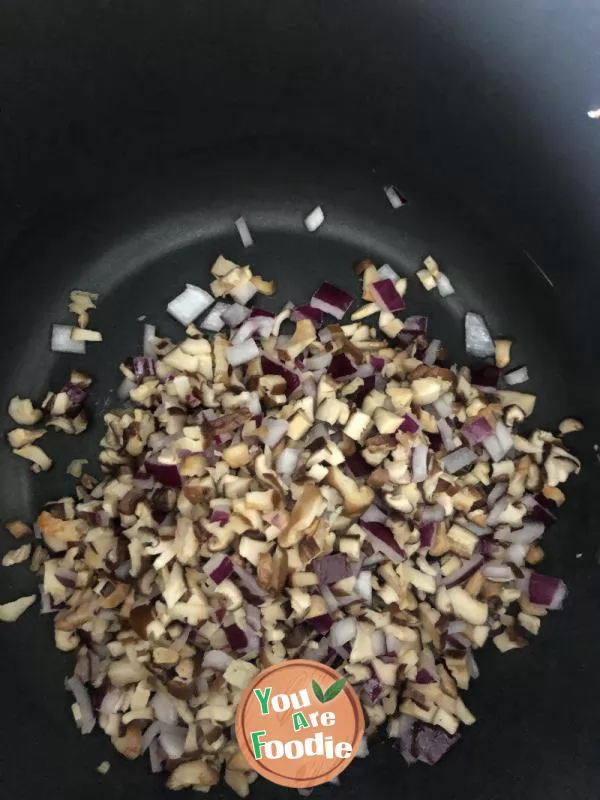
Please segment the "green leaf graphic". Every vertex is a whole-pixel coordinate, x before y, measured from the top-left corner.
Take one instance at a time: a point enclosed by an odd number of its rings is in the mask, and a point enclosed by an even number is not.
[[[322,703],[325,703],[324,695],[322,690],[318,683],[313,678],[312,683],[312,688],[316,698]]]
[[[343,677],[332,684],[326,691],[324,695],[324,702],[332,701],[342,691],[347,680],[347,677]]]

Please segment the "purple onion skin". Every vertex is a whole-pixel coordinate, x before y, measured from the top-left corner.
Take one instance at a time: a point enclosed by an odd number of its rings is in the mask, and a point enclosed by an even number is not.
[[[278,375],[284,378],[286,382],[286,393],[288,396],[299,386],[300,382],[299,376],[289,370],[282,365],[269,359],[262,355],[261,360],[262,372],[266,375],[271,374]]]
[[[299,321],[303,319],[309,319],[314,323],[315,327],[320,327],[323,322],[323,312],[319,309],[313,307],[309,305],[303,305],[297,307],[292,311],[291,318],[292,321]]]
[[[353,299],[348,293],[328,282],[323,282],[320,287],[313,296],[325,303],[338,308],[340,312],[348,309],[352,303]]]
[[[339,379],[351,376],[355,373],[355,369],[351,362],[345,354],[337,353],[332,359],[327,371],[330,376],[335,379]]]
[[[333,625],[333,621],[332,617],[328,614],[321,614],[323,615],[316,616],[306,620],[307,623],[312,627],[319,633],[323,635],[327,634]]]
[[[225,557],[218,567],[212,571],[210,576],[213,581],[218,584],[225,580],[232,574],[233,570],[233,564],[229,558]]]
[[[476,386],[482,386],[491,388],[495,388],[497,387],[500,375],[500,369],[493,365],[483,365],[471,369],[471,383]]]
[[[83,387],[68,381],[60,391],[67,394],[70,403],[73,408],[79,408],[85,400],[87,396],[87,391]]]
[[[163,486],[179,488],[182,484],[181,478],[177,466],[172,464],[162,464],[158,462],[154,462],[148,459],[145,463],[145,467],[147,472],[158,480]]]
[[[376,522],[367,522],[361,521],[361,526],[367,529],[372,534],[386,544],[400,556],[404,557],[405,553],[404,552],[397,543],[390,529],[382,523]]]
[[[313,570],[316,574],[320,584],[328,584],[335,583],[348,577],[352,574],[347,557],[343,552],[321,557],[313,560],[311,565]]]
[[[434,538],[436,530],[436,526],[434,522],[430,522],[420,527],[420,542],[422,547],[430,547],[433,543]]]
[[[248,645],[248,640],[244,631],[236,625],[234,623],[233,625],[225,626],[224,631],[230,646],[233,650],[240,651],[245,649]]]

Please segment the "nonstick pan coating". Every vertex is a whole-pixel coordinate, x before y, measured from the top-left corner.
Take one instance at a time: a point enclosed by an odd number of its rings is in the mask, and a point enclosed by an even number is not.
[[[600,798],[598,643],[600,597],[596,553],[597,463],[592,444],[600,440],[595,411],[599,395],[594,309],[598,292],[594,233],[588,221],[595,188],[577,182],[579,160],[553,165],[529,124],[515,134],[514,96],[490,66],[486,81],[472,69],[490,30],[466,51],[456,43],[474,10],[468,3],[444,17],[445,3],[431,3],[439,17],[417,5],[321,3],[184,4],[164,18],[161,4],[91,5],[86,11],[32,3],[26,25],[23,7],[0,7],[11,35],[2,66],[7,76],[0,120],[5,135],[2,238],[4,292],[0,298],[1,408],[14,393],[35,397],[62,380],[77,358],[50,354],[47,335],[50,323],[64,319],[68,292],[75,287],[100,291],[101,304],[93,319],[106,340],[80,362],[95,378],[92,428],[80,439],[55,438],[56,467],[40,478],[0,448],[0,510],[2,518],[30,518],[43,501],[69,492],[64,469],[73,457],[94,457],[104,411],[115,402],[118,361],[140,347],[142,314],[168,335],[178,333],[164,306],[186,281],[206,284],[209,267],[218,252],[245,261],[279,284],[273,305],[305,300],[324,277],[356,294],[352,263],[367,255],[412,275],[427,252],[435,253],[456,286],[456,295],[444,302],[411,281],[409,312],[430,314],[430,325],[459,364],[465,360],[462,327],[465,310],[483,312],[494,333],[516,338],[515,364],[528,363],[539,402],[534,424],[553,427],[565,414],[585,417],[588,427],[573,444],[586,469],[568,485],[568,500],[547,537],[547,572],[563,576],[571,589],[564,612],[551,615],[532,647],[502,656],[492,648],[478,658],[481,674],[466,697],[479,721],[437,768],[408,767],[386,741],[373,745],[371,758],[354,763],[342,777],[342,788],[320,787],[314,796],[383,794],[408,798]],[[50,622],[31,613],[17,625],[0,627],[0,702],[0,786],[7,797],[150,798],[167,796],[160,777],[149,775],[146,764],[124,762],[100,733],[82,739],[73,724],[63,683],[72,661],[54,650]],[[36,586],[33,578],[14,568],[0,575],[0,603]],[[393,212],[381,189],[391,181],[409,196],[409,206]],[[324,207],[327,222],[316,234],[307,234],[301,220],[318,203]],[[243,213],[256,244],[244,252],[232,222]],[[285,791],[260,780],[252,789],[253,797],[282,798]],[[511,2],[502,24],[526,22]],[[105,778],[94,770],[106,758],[113,766]],[[443,74],[455,107],[437,86]],[[563,41],[552,25],[544,43]],[[570,35],[584,36],[574,23]]]

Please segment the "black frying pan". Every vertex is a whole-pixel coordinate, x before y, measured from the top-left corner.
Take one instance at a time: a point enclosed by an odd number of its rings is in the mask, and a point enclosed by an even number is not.
[[[63,469],[74,456],[95,454],[102,411],[114,402],[118,361],[139,347],[141,314],[156,322],[166,335],[178,330],[165,314],[166,301],[187,281],[206,283],[209,266],[219,252],[250,262],[282,287],[274,303],[305,300],[325,276],[351,292],[357,289],[350,264],[367,255],[410,275],[429,251],[437,256],[458,290],[448,302],[431,297],[412,284],[410,313],[426,313],[455,359],[463,361],[462,316],[467,309],[482,311],[494,332],[516,337],[516,363],[528,363],[539,402],[534,423],[552,427],[564,414],[583,416],[588,426],[575,445],[586,469],[568,488],[568,501],[547,538],[547,570],[565,577],[571,590],[564,612],[551,615],[534,647],[504,655],[485,650],[468,702],[480,720],[437,768],[408,767],[385,741],[343,775],[342,789],[318,788],[316,796],[344,793],[473,800],[600,797],[598,643],[600,600],[596,546],[596,407],[600,391],[596,352],[598,269],[598,126],[585,113],[600,102],[600,59],[597,43],[600,9],[588,0],[569,8],[562,2],[360,2],[306,0],[191,2],[86,2],[22,0],[0,3],[0,166],[0,238],[5,292],[0,299],[1,409],[13,393],[37,397],[64,378],[73,359],[49,353],[48,327],[63,317],[70,288],[98,289],[103,301],[94,318],[106,341],[85,358],[85,367],[95,375],[95,425],[81,440],[55,438],[56,469],[40,479],[0,448],[0,509],[2,517],[31,517],[42,502],[69,491]],[[72,664],[53,649],[50,624],[30,612],[18,626],[1,626],[0,697],[0,785],[7,798],[163,797],[162,780],[117,756],[101,733],[82,739],[72,723],[63,681]],[[34,589],[34,579],[14,568],[1,575],[0,602]],[[301,220],[318,203],[328,218],[318,234],[308,235]],[[257,241],[245,254],[232,221],[243,213]],[[393,212],[381,190],[395,182],[411,202]],[[261,781],[252,788],[254,797],[282,797],[284,790]],[[107,757],[114,766],[104,778],[94,768]]]

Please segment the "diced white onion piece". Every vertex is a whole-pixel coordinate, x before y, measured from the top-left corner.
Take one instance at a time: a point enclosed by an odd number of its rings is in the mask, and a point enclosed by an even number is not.
[[[182,325],[187,326],[192,322],[210,306],[214,303],[214,298],[202,288],[187,283],[185,290],[171,301],[167,306],[167,311]]]
[[[448,278],[444,273],[440,273],[437,279],[437,288],[440,296],[444,298],[451,295],[455,293],[455,290],[452,284]]]
[[[354,640],[357,632],[357,626],[356,619],[352,617],[346,617],[334,623],[330,632],[330,641],[332,647],[340,647]]]
[[[511,371],[505,374],[504,377],[506,384],[511,385],[517,385],[525,382],[529,380],[528,369],[526,365],[517,369]]]
[[[231,327],[237,327],[242,324],[251,313],[249,309],[237,302],[228,307],[226,311],[222,315],[224,322]]]
[[[471,355],[481,358],[495,355],[495,346],[487,326],[482,316],[474,312],[467,312],[465,316],[465,325],[466,347],[467,352]]]
[[[153,341],[156,336],[156,326],[149,324],[144,324],[143,343],[143,355],[146,357],[153,358],[157,355]]]
[[[227,359],[230,365],[235,367],[248,362],[260,354],[259,348],[253,339],[249,339],[235,346],[230,346],[227,350]]]
[[[51,338],[51,350],[54,352],[78,354],[85,354],[86,350],[86,346],[84,341],[76,341],[71,338],[72,336],[73,327],[69,325],[54,324],[52,327]]]
[[[237,229],[241,239],[242,243],[245,248],[250,247],[254,242],[248,226],[243,216],[235,220],[235,225]]]
[[[285,435],[289,424],[287,420],[268,418],[264,420],[264,426],[268,429],[268,433],[264,438],[265,445],[273,449]]]
[[[201,327],[205,330],[212,332],[217,332],[221,331],[225,324],[223,317],[223,313],[229,309],[229,304],[221,302],[217,302],[210,310],[204,319],[202,320]]]
[[[317,206],[305,219],[304,222],[305,226],[309,232],[313,232],[317,230],[323,223],[325,219],[324,213],[321,207]]]
[[[407,202],[400,194],[396,188],[392,185],[388,185],[383,187],[384,192],[392,208],[397,209],[403,206]]]
[[[276,470],[280,475],[291,476],[297,465],[300,453],[299,451],[292,448],[285,448],[278,457],[276,463]]]
[[[395,284],[399,279],[399,275],[392,269],[390,265],[386,263],[379,267],[378,272],[379,277],[381,280],[388,279],[392,280]]]

